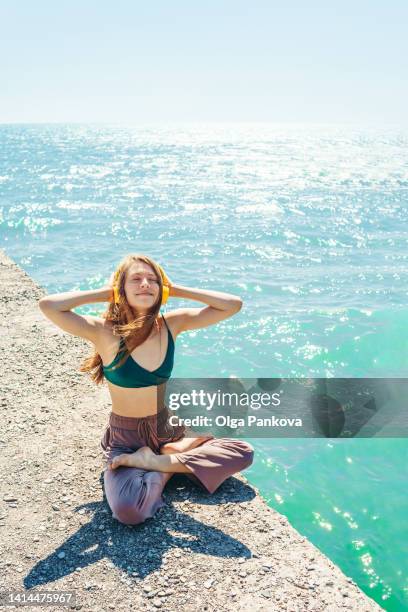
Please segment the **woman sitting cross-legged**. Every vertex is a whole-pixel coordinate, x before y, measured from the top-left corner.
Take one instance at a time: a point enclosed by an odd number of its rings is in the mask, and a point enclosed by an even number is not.
[[[112,409],[101,443],[106,460],[104,475],[105,494],[114,518],[125,524],[137,524],[154,515],[164,504],[161,492],[172,474],[182,472],[211,494],[230,476],[248,467],[253,462],[254,448],[246,441],[227,438],[217,438],[210,434],[196,435],[183,425],[170,425],[170,412],[164,401],[165,386],[173,368],[175,343],[179,333],[212,325],[237,313],[243,304],[237,296],[217,291],[196,289],[173,284],[155,261],[145,255],[135,254],[125,257],[105,287],[94,291],[84,291],[52,295],[40,300],[40,307],[44,315],[65,331],[91,341],[94,346],[94,354],[85,360],[80,370],[92,373],[93,380],[98,384],[107,379],[112,402]],[[207,304],[202,308],[182,308],[160,315],[160,307],[170,296],[197,300]],[[102,317],[75,314],[71,309],[84,304],[99,301],[109,301],[109,307]]]

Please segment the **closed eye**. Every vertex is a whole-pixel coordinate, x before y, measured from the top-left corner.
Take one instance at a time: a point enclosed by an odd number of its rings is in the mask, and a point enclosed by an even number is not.
[[[148,279],[150,282],[154,282],[158,283],[157,279],[155,278],[150,278]],[[130,280],[135,280],[139,281],[142,279],[139,277],[135,277]]]

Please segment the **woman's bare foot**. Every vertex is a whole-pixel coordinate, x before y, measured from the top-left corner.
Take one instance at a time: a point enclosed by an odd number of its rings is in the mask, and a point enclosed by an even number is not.
[[[109,469],[116,469],[118,466],[135,467],[147,470],[155,470],[155,462],[156,455],[149,446],[143,446],[133,453],[127,453],[119,455],[113,458],[111,463],[108,466]]]
[[[195,437],[185,437],[175,442],[170,442],[165,444],[161,446],[160,450],[160,454],[169,454],[180,453],[185,452],[200,445],[205,441],[214,437],[213,435],[209,434],[205,434]]]

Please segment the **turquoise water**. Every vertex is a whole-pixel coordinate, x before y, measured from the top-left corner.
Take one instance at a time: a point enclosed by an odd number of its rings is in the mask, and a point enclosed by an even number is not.
[[[174,283],[230,292],[242,296],[245,305],[237,315],[215,326],[179,335],[174,377],[274,377],[279,376],[406,377],[408,352],[406,203],[408,192],[407,133],[393,127],[359,129],[349,126],[191,125],[178,126],[40,125],[0,125],[0,246],[49,293],[97,287],[105,283],[119,260],[128,252],[146,252],[162,264]],[[257,448],[255,462],[245,473],[270,503],[386,610],[408,609],[407,524],[407,443],[405,439],[375,440],[273,440],[250,440]],[[102,303],[78,308],[77,312],[99,314],[104,308]],[[199,306],[198,302],[170,299],[168,307]]]

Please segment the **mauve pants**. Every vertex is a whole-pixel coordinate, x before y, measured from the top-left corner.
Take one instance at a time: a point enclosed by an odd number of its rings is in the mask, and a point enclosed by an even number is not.
[[[151,471],[133,467],[120,466],[113,470],[105,468],[104,475],[104,485],[106,497],[114,518],[127,525],[138,524],[153,516],[157,510],[165,505],[162,496],[162,492],[165,485],[165,472]],[[212,436],[197,447],[188,451],[174,455],[193,472],[184,474],[211,494],[230,476],[248,467],[253,461],[254,449],[250,444],[242,440],[226,438],[216,438]],[[165,405],[158,414],[142,417],[124,417],[111,412],[109,416],[109,422],[100,443],[107,463],[111,462],[114,456],[124,453],[131,453],[143,446],[148,446],[159,455],[161,446],[168,442],[182,439],[185,434],[185,426],[171,426],[168,420],[170,413]]]

